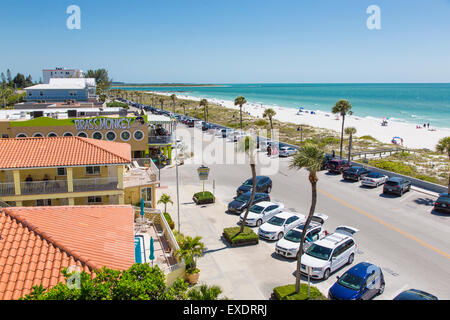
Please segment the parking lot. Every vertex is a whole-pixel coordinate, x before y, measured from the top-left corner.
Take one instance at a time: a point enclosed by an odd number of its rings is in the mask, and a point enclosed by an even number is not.
[[[339,225],[353,226],[360,230],[354,237],[358,246],[354,264],[364,261],[374,263],[382,268],[386,283],[385,293],[375,299],[391,299],[402,290],[413,288],[424,290],[444,299],[450,299],[450,269],[448,248],[450,248],[450,216],[431,211],[436,196],[412,190],[400,197],[382,194],[382,186],[375,188],[361,187],[360,182],[342,182],[342,175],[334,175],[322,170],[319,174],[317,211],[330,216],[324,226],[330,233]],[[200,279],[207,282],[220,284],[231,299],[268,299],[274,286],[294,283],[296,261],[283,258],[274,253],[275,242],[261,240],[257,246],[237,248],[228,248],[221,239],[222,228],[238,225],[239,216],[225,213],[227,205],[235,195],[236,189],[242,182],[251,177],[250,166],[243,164],[212,164],[206,188],[211,191],[213,182],[218,203],[198,208],[192,204],[192,194],[202,189],[196,170],[199,164],[186,161],[184,165],[179,167],[180,178],[181,228],[183,233],[203,236],[208,252],[199,260],[199,266],[202,271]],[[276,173],[270,176],[273,182],[271,200],[282,202],[288,210],[305,214],[309,211],[311,192],[306,170],[296,171],[288,169],[289,158],[280,159],[274,157],[269,161],[279,161],[279,167]],[[170,192],[175,200],[175,168],[166,168],[161,173],[162,184],[170,187],[157,192]],[[350,266],[346,266],[330,276],[327,281],[311,281],[325,294],[335,281],[337,275],[343,274]],[[226,142],[230,152],[235,149],[232,142]],[[205,134],[205,141],[212,139]],[[177,212],[174,206],[171,212]],[[176,222],[177,217],[171,214]]]

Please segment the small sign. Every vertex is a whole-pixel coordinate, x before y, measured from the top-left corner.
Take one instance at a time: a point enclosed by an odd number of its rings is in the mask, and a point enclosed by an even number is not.
[[[202,166],[197,169],[199,177],[200,180],[203,181],[208,179],[209,172],[210,170],[209,168],[205,166]]]

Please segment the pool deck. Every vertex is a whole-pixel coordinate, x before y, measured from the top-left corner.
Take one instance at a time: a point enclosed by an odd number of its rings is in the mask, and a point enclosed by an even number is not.
[[[154,252],[155,260],[153,260],[153,266],[158,265],[160,269],[164,271],[169,270],[170,267],[177,264],[177,261],[174,256],[174,250],[170,247],[169,243],[163,233],[162,228],[159,224],[147,223],[142,226],[139,217],[135,222],[134,231],[135,235],[141,235],[144,237],[145,257],[145,262],[152,263],[149,259],[150,253],[150,240],[153,236],[154,244]]]

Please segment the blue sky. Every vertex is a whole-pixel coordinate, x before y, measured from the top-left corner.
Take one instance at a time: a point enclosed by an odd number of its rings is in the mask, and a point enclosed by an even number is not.
[[[125,1],[83,0],[1,0],[0,5],[0,27],[2,31],[2,43],[0,53],[0,70],[4,72],[9,67],[14,75],[19,72],[31,75],[37,81],[43,68],[62,67],[88,69],[105,67],[115,81],[136,82],[250,83],[263,82],[279,83],[388,82],[450,82],[450,0],[205,0],[129,0]],[[73,3],[81,8],[81,30],[66,29],[66,8]],[[373,3],[381,8],[381,30],[368,30],[366,8]]]

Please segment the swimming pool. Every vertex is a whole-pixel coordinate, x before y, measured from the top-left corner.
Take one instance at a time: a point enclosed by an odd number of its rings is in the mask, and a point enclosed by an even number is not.
[[[145,252],[144,237],[141,235],[135,235],[135,262],[138,263],[146,263]]]

